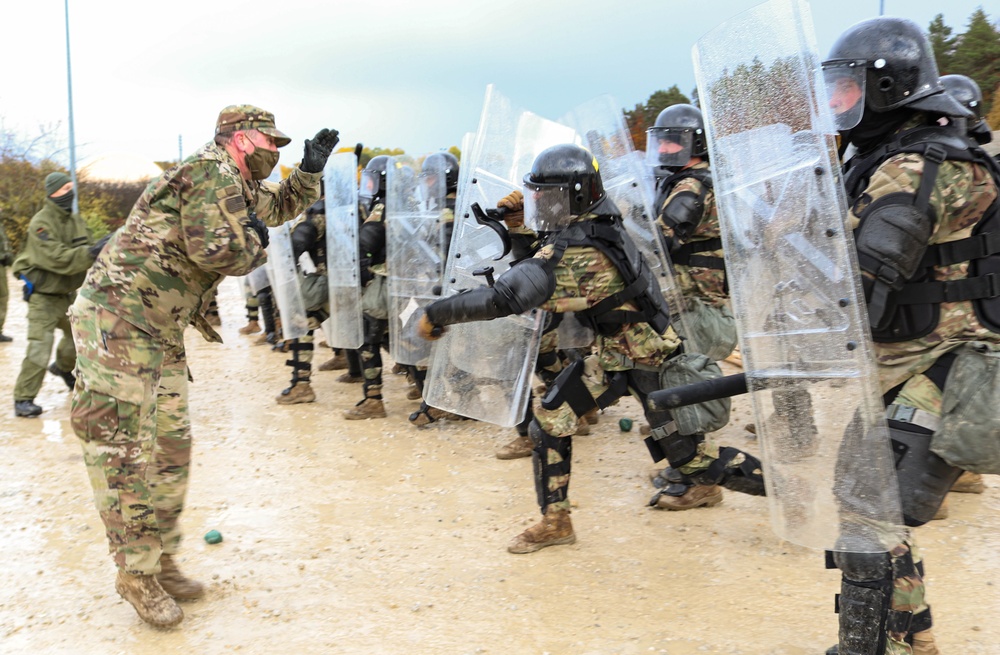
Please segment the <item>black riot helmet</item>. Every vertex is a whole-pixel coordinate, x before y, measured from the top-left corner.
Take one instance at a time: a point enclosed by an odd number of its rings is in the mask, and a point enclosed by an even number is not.
[[[943,76],[939,79],[949,95],[974,114],[974,118],[968,119],[967,134],[980,144],[989,143],[992,139],[992,132],[982,115],[982,93],[978,84],[971,78],[964,75],[953,74]]]
[[[385,155],[379,155],[371,159],[362,171],[361,180],[359,191],[359,198],[370,204],[376,201],[384,200],[386,189],[386,169],[390,161],[390,157]]]
[[[857,23],[842,34],[831,49],[829,56],[822,64],[832,107],[834,111],[838,130],[845,131],[857,126],[865,112],[887,113],[903,107],[958,118],[967,117],[969,112],[944,91],[930,42],[919,26],[910,20],[893,17],[877,17]]]
[[[524,222],[527,227],[537,232],[551,232],[565,228],[576,218],[589,213],[620,216],[619,212],[604,190],[597,160],[591,152],[582,147],[570,143],[547,148],[536,157],[529,172],[523,177],[524,211]]]
[[[692,157],[707,157],[707,143],[702,112],[696,107],[689,104],[677,104],[666,108],[659,113],[653,127],[648,128],[647,133],[646,158],[647,164],[654,168],[654,173],[672,172],[685,167]]]
[[[455,192],[458,186],[459,166],[458,160],[452,153],[445,151],[441,151],[430,154],[426,157],[423,163],[421,171],[421,176],[441,175],[445,180],[447,193]]]

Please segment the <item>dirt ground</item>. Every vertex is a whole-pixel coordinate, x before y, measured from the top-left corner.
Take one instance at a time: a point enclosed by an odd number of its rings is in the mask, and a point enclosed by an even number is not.
[[[649,458],[638,432],[620,432],[618,418],[641,416],[632,398],[607,411],[591,435],[575,439],[572,496],[578,542],[523,556],[504,550],[510,538],[538,519],[529,460],[499,461],[492,454],[514,431],[475,422],[447,422],[416,430],[405,419],[417,403],[405,400],[405,380],[386,375],[387,419],[345,423],[340,412],[361,398],[360,385],[337,384],[336,373],[315,373],[316,404],[282,407],[272,399],[287,383],[286,357],[236,333],[246,320],[236,281],[226,280],[220,294],[225,345],[206,344],[192,329],[188,334],[195,454],[184,525],[187,535],[180,561],[184,571],[208,584],[206,598],[183,605],[186,620],[171,632],[146,626],[113,589],[114,572],[75,437],[68,422],[70,397],[62,381],[49,375],[36,401],[46,410],[37,420],[14,418],[11,393],[25,348],[26,308],[13,281],[6,332],[16,340],[0,346],[0,397],[6,398],[0,432],[0,653],[288,653],[527,654],[811,655],[822,653],[837,637],[833,602],[840,576],[823,568],[823,554],[780,541],[771,531],[765,500],[729,493],[719,507],[672,514],[647,507]],[[1000,481],[989,477],[986,494],[950,494],[950,517],[916,533],[925,558],[939,646],[945,655],[1000,653]],[[742,427],[751,420],[747,401],[736,399],[732,424],[718,439],[757,453],[757,444]],[[209,546],[201,537],[212,528],[224,534],[223,543]]]

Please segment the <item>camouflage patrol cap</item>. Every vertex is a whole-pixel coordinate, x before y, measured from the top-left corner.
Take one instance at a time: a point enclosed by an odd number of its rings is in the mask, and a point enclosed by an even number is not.
[[[273,138],[277,147],[281,147],[290,143],[291,139],[275,127],[274,115],[256,106],[243,104],[226,106],[219,114],[216,127],[216,134],[221,134],[244,130],[254,129]]]

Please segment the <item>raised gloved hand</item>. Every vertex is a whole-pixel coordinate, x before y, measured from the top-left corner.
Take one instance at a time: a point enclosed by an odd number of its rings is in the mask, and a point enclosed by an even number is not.
[[[497,208],[504,209],[503,219],[508,228],[515,228],[524,225],[523,207],[524,205],[523,194],[520,190],[515,190],[497,202]]]
[[[418,335],[422,338],[429,341],[433,341],[441,338],[446,331],[445,327],[435,325],[428,319],[426,313],[420,316],[416,329]]]
[[[251,212],[248,214],[249,220],[249,226],[256,232],[260,239],[263,248],[267,248],[269,244],[269,235],[268,228],[262,220],[257,217],[256,212]]]
[[[325,128],[317,133],[314,138],[305,141],[303,158],[300,167],[303,172],[316,173],[323,171],[327,160],[333,150],[339,142],[339,131]]]

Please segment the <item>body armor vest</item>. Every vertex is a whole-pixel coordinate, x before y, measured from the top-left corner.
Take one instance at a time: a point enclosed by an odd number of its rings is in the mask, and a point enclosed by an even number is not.
[[[600,217],[596,219],[575,222],[557,234],[553,242],[555,254],[549,261],[553,268],[560,260],[569,246],[592,247],[606,255],[621,275],[625,283],[625,288],[601,301],[589,309],[575,313],[576,317],[585,322],[598,333],[607,336],[617,333],[624,324],[646,322],[661,335],[671,323],[669,309],[658,284],[632,240],[625,231],[617,217]],[[617,309],[628,300],[639,306],[639,311]]]
[[[912,340],[928,335],[938,326],[941,302],[971,301],[980,322],[991,331],[1000,333],[1000,196],[985,212],[968,238],[929,246],[916,272],[900,290],[891,292],[889,298],[894,316],[886,329],[873,331],[874,341],[884,343]],[[856,157],[845,164],[845,186],[849,202],[853,204],[862,194],[875,170],[888,158],[900,153],[919,153],[925,162],[917,193],[913,197],[913,204],[921,212],[929,212],[929,199],[935,185],[940,164],[945,161],[962,161],[981,165],[988,169],[996,185],[1000,188],[1000,165],[980,148],[972,146],[956,129],[931,126],[917,128],[897,134],[894,139],[862,157]],[[968,276],[964,279],[944,281],[935,279],[935,267],[945,266],[969,261]],[[878,270],[879,262],[866,262],[864,257],[858,257],[862,270],[870,272]],[[864,222],[865,211],[858,217]]]

